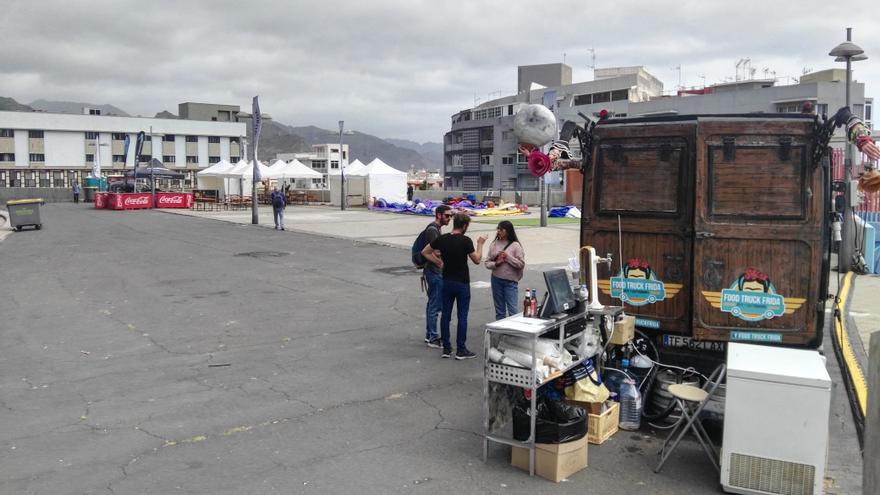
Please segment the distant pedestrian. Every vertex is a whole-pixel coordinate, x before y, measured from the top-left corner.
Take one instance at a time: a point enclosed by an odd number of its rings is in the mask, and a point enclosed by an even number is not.
[[[72,191],[74,200],[74,203],[79,203],[79,199],[81,191],[81,188],[79,183],[78,182],[74,182],[72,187]]]
[[[491,284],[496,320],[499,320],[518,313],[518,281],[522,278],[525,264],[523,248],[516,235],[513,224],[509,221],[505,220],[498,223],[496,231],[496,238],[490,245],[485,263],[486,268],[492,270]]]
[[[442,297],[443,279],[441,266],[427,259],[424,265],[422,278],[428,297],[426,308],[426,325],[425,342],[428,347],[441,348],[442,342],[437,327],[437,320],[442,308]],[[427,225],[424,231],[425,235],[424,240],[426,246],[441,236],[442,227],[448,225],[453,215],[449,206],[441,205],[435,208],[435,216],[434,221]]]
[[[457,213],[453,218],[453,229],[452,233],[442,235],[425,247],[422,252],[424,257],[442,268],[443,278],[441,327],[441,337],[443,348],[441,357],[448,358],[452,356],[450,337],[450,326],[453,303],[457,308],[457,330],[455,359],[460,360],[473,358],[477,356],[466,347],[467,331],[467,321],[471,296],[469,270],[467,263],[468,258],[476,265],[481,262],[484,243],[487,239],[486,235],[478,236],[476,249],[470,238],[465,235],[471,220],[466,213]],[[434,253],[440,250],[440,258]]]
[[[414,192],[414,188],[413,188],[412,184],[409,184],[407,188],[407,201],[412,201]]]
[[[286,206],[286,201],[283,193],[280,192],[276,186],[270,196],[270,200],[273,208],[275,227],[276,230],[285,230],[284,225],[284,210]]]

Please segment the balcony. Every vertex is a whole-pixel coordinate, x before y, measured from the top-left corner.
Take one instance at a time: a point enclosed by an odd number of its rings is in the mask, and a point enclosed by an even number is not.
[[[480,148],[483,149],[490,149],[494,148],[494,140],[489,139],[491,140],[481,140],[480,143]]]
[[[445,147],[445,151],[449,152],[452,151],[459,151],[463,150],[463,145],[462,143],[459,143],[455,144],[447,144]]]
[[[483,172],[494,172],[494,166],[490,164],[484,164],[480,166],[480,171]]]

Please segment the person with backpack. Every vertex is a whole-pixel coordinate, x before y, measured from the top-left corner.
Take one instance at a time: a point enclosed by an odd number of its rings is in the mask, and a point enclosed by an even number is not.
[[[441,235],[442,227],[448,225],[452,217],[451,208],[446,205],[439,205],[434,211],[435,217],[418,236],[412,247],[412,262],[418,267],[423,269],[421,281],[423,289],[427,291],[428,299],[426,306],[426,331],[424,341],[429,348],[441,348],[442,344],[437,328],[437,319],[441,310],[441,300],[443,281],[441,267],[422,256],[422,250]]]
[[[270,200],[273,208],[275,227],[276,230],[285,230],[284,225],[284,210],[286,206],[286,201],[283,193],[278,190],[277,186],[276,186],[270,196]]]
[[[492,270],[491,284],[496,320],[499,320],[518,313],[518,281],[522,278],[525,264],[523,248],[516,235],[513,224],[509,221],[505,220],[498,223],[496,231],[496,238],[490,245],[485,264],[486,268]]]
[[[468,214],[459,212],[453,218],[453,229],[452,233],[442,235],[436,239],[423,249],[422,253],[425,258],[441,267],[443,276],[441,330],[441,336],[443,348],[441,358],[452,358],[452,350],[450,340],[450,326],[453,303],[457,306],[457,331],[455,360],[472,359],[477,355],[467,349],[466,345],[468,316],[470,299],[470,286],[469,269],[467,263],[469,258],[475,265],[481,262],[484,243],[487,239],[487,235],[479,235],[476,248],[472,240],[465,235],[470,222]],[[440,251],[440,257],[435,253]]]

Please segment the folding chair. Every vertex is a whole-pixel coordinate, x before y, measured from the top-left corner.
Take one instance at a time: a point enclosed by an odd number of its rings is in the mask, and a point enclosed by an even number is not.
[[[668,390],[675,400],[682,415],[665,441],[660,451],[661,459],[654,471],[658,474],[687,431],[692,432],[711,461],[716,470],[720,472],[719,454],[698,418],[709,399],[713,396],[726,372],[726,364],[721,364],[713,372],[701,389],[693,385],[679,384],[669,385]]]

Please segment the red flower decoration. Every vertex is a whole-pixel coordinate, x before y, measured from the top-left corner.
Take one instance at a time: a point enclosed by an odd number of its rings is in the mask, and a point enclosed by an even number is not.
[[[604,120],[608,118],[609,117],[609,113],[608,110],[604,109],[599,112],[599,118],[600,120]]]
[[[638,258],[631,258],[627,263],[627,267],[630,269],[640,269],[644,270],[648,269],[650,265],[646,260],[642,260]]]
[[[537,177],[540,177],[547,173],[551,168],[551,161],[549,157],[541,151],[535,150],[528,154],[528,168],[532,174]]]
[[[769,279],[768,275],[767,275],[759,270],[749,267],[751,268],[746,269],[743,275],[744,281],[754,281],[765,282]]]

